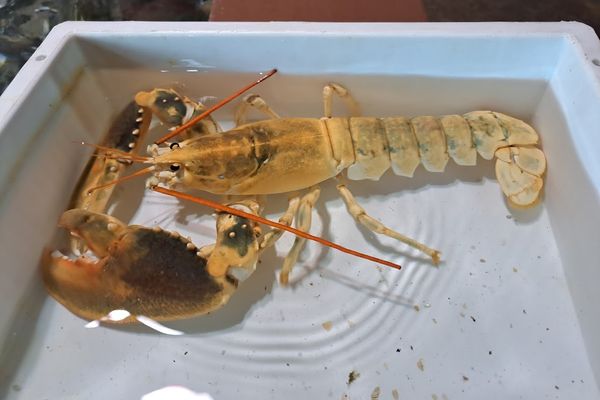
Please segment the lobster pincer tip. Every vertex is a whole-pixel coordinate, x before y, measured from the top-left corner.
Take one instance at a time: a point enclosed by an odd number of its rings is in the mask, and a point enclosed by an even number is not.
[[[123,233],[127,226],[117,219],[108,215],[96,213],[80,209],[74,209],[66,211],[62,214],[59,220],[58,225],[68,230],[72,235],[82,239],[89,248],[97,255],[101,257],[107,255],[111,244]]]

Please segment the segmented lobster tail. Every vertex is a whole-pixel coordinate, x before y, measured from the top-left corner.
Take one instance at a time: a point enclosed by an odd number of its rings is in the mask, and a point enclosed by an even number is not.
[[[355,117],[345,120],[327,122],[327,126],[343,123],[350,135],[354,149],[354,162],[348,166],[348,178],[355,180],[369,179],[377,180],[390,166],[396,175],[411,177],[420,163],[430,172],[443,172],[450,157],[459,165],[472,166],[476,164],[477,154],[488,161],[496,157],[496,174],[502,190],[512,204],[519,206],[528,206],[536,202],[541,192],[546,164],[544,153],[536,147],[539,137],[533,128],[521,120],[497,112],[487,111],[476,111],[461,115],[432,116],[375,118],[371,117]]]

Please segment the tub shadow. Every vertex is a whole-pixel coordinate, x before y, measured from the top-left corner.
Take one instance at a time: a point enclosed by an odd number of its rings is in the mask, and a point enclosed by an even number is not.
[[[39,317],[44,303],[48,297],[44,288],[40,277],[37,273],[33,274],[9,320],[10,331],[14,333],[7,336],[1,346],[0,351],[0,398],[7,398],[13,389],[12,385],[22,363],[27,354],[32,352],[39,353],[43,350],[32,345],[33,339],[36,331],[40,330],[43,323]]]

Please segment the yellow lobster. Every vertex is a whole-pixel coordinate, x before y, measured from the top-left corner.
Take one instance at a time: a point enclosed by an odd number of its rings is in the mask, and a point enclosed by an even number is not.
[[[111,132],[96,152],[79,184],[68,211],[63,214],[59,223],[76,237],[71,248],[78,258],[48,255],[43,265],[44,280],[51,295],[77,315],[89,319],[98,319],[115,309],[125,309],[133,315],[142,315],[159,320],[179,319],[208,313],[224,305],[239,283],[255,270],[259,254],[277,241],[283,231],[275,228],[263,235],[256,221],[224,212],[217,217],[217,243],[198,249],[188,240],[160,229],[126,225],[103,213],[115,182],[127,163],[135,162],[152,164],[132,176],[151,173],[146,186],[160,191],[160,187],[198,189],[216,194],[251,196],[307,190],[304,195],[292,194],[287,210],[280,219],[280,225],[290,226],[295,220],[298,231],[310,230],[312,210],[319,196],[319,183],[332,178],[338,179],[337,188],[353,218],[371,231],[394,238],[430,256],[434,265],[439,262],[440,252],[387,227],[367,214],[347,187],[346,180],[379,179],[390,167],[396,175],[411,177],[420,163],[430,172],[442,172],[451,157],[458,165],[475,165],[477,153],[487,160],[496,157],[496,174],[502,190],[510,202],[518,206],[530,206],[540,198],[546,164],[544,154],[536,147],[539,138],[534,129],[522,121],[497,112],[477,111],[461,115],[405,117],[332,117],[332,98],[338,94],[355,116],[359,113],[357,103],[343,86],[331,82],[323,90],[324,118],[280,118],[257,94],[245,97],[235,116],[236,127],[224,133],[210,116],[185,130],[181,141],[148,146],[149,157],[137,155],[131,150],[137,148],[153,114],[168,127],[181,127],[207,111],[205,107],[171,90],[161,89],[137,93],[135,99],[116,121]],[[285,285],[306,239],[297,236],[280,270],[280,282]],[[260,206],[254,199],[247,198],[228,205],[251,216],[261,214]],[[271,117],[266,120],[245,124],[244,119],[250,106]],[[93,261],[83,253],[87,246],[99,258]]]

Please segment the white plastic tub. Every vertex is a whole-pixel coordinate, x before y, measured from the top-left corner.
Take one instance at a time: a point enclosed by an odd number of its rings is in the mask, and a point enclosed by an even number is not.
[[[590,27],[576,23],[412,24],[66,23],[53,30],[0,99],[0,266],[0,397],[12,399],[134,399],[163,386],[176,384],[223,399],[254,398],[369,398],[379,386],[380,399],[400,398],[475,399],[541,398],[600,399],[600,266],[597,249],[600,244],[600,44]],[[526,210],[511,210],[503,199],[490,163],[480,160],[476,169],[449,165],[444,174],[430,174],[420,168],[413,180],[387,174],[378,182],[356,182],[351,187],[366,210],[392,227],[442,251],[444,263],[437,269],[416,253],[388,239],[376,237],[355,225],[330,182],[324,185],[311,232],[353,248],[401,263],[405,269],[394,272],[310,243],[292,275],[293,287],[283,288],[277,284],[277,270],[292,239],[286,234],[275,252],[266,253],[258,270],[239,290],[227,306],[210,316],[169,324],[187,335],[172,338],[141,327],[84,329],[84,323],[46,295],[38,273],[39,256],[55,235],[57,220],[91,151],[73,142],[99,139],[113,118],[138,90],[161,86],[174,86],[190,97],[225,96],[275,66],[279,73],[255,89],[282,115],[321,116],[321,88],[331,79],[350,88],[369,116],[462,113],[478,109],[493,109],[527,120],[539,131],[549,164],[544,197],[540,206]],[[191,236],[198,245],[212,242],[214,222],[208,211],[152,193],[142,198],[143,180],[122,185],[116,193],[114,214],[137,223],[169,227]],[[284,197],[273,198],[267,212],[272,219],[284,210]],[[231,122],[232,105],[215,114],[226,125]],[[351,370],[361,375],[348,385]]]

